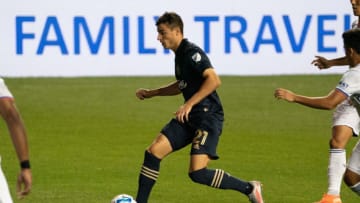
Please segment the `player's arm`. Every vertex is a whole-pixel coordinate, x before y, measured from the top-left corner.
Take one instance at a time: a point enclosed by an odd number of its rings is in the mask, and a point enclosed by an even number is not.
[[[337,66],[350,65],[345,56],[343,57],[332,59],[327,59],[321,56],[315,56],[315,59],[310,63],[318,67],[318,69],[327,69],[333,66]]]
[[[185,104],[190,106],[194,106],[214,91],[221,85],[221,81],[219,77],[213,68],[207,68],[203,73],[203,78],[205,79],[203,83],[198,92],[195,93]]]
[[[323,109],[328,110],[333,109],[339,104],[347,98],[347,95],[340,91],[341,90],[336,89],[330,92],[327,96],[319,97],[310,97],[297,94],[296,94],[289,90],[281,88],[277,88],[279,89],[276,89],[274,94],[275,98],[285,100],[289,102],[293,102],[296,103],[313,108],[319,109]]]
[[[184,122],[188,120],[188,116],[193,106],[197,104],[206,97],[214,91],[221,85],[221,81],[219,77],[213,68],[207,68],[203,73],[204,81],[200,88],[189,100],[185,102],[185,104],[180,107],[176,113],[176,117],[180,122]]]
[[[144,100],[142,99],[150,98],[156,96],[170,96],[177,95],[181,93],[181,91],[179,88],[179,81],[175,81],[163,87],[162,87],[154,89],[149,89],[141,88],[137,90],[136,91],[136,95],[139,99]]]
[[[32,185],[32,176],[30,168],[29,154],[26,131],[22,120],[20,114],[17,109],[13,100],[11,99],[0,99],[0,112],[6,123],[8,127],[13,144],[19,160],[20,162],[21,170],[18,176],[17,184],[17,188],[19,199],[30,193]]]

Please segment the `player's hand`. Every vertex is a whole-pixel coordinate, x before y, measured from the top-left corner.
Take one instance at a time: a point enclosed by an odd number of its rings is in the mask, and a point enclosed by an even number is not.
[[[185,103],[184,105],[180,106],[180,107],[175,113],[176,118],[179,122],[184,123],[187,121],[188,121],[190,112],[191,112],[192,106],[188,105]]]
[[[321,70],[322,69],[327,69],[331,67],[332,66],[329,60],[323,57],[319,56],[315,56],[315,59],[310,63],[313,64],[315,66],[319,67],[317,68]]]
[[[136,97],[140,99],[140,100],[144,100],[146,98],[150,98],[151,96],[149,92],[151,91],[147,89],[139,88],[141,89],[136,90]]]
[[[31,170],[29,169],[22,169],[19,174],[18,176],[17,183],[17,195],[20,200],[30,193],[32,185],[32,177]]]
[[[275,98],[280,99],[286,100],[286,101],[290,102],[294,102],[295,100],[295,94],[292,92],[286,89],[281,88],[277,88],[279,89],[276,89],[274,94]]]

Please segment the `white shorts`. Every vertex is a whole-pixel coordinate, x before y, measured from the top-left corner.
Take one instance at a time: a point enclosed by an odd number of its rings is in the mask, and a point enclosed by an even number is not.
[[[360,122],[360,118],[358,113],[357,112],[356,108],[351,105],[345,104],[340,104],[336,109],[333,114],[333,122],[332,127],[342,125],[352,128],[354,135],[358,136],[359,134]]]
[[[360,175],[360,140],[359,140],[353,149],[350,159],[349,159],[347,168],[357,174]]]
[[[0,158],[0,203],[11,203],[13,202],[10,194],[7,182],[1,168],[1,156]]]
[[[13,98],[13,96],[7,87],[3,79],[1,77],[0,79],[0,99],[3,98]]]

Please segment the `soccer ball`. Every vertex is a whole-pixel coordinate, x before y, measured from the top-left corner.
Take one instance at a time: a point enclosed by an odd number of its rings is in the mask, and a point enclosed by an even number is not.
[[[132,196],[127,194],[121,194],[116,196],[112,199],[111,203],[136,203],[136,202]]]

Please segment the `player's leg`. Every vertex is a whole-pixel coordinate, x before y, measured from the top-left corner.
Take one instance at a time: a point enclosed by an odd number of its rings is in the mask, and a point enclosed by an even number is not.
[[[13,202],[9,191],[8,185],[6,181],[6,179],[1,168],[1,156],[0,158],[0,203],[11,203]]]
[[[328,191],[318,203],[337,202],[341,203],[340,196],[340,192],[342,180],[346,169],[346,151],[345,149],[346,145],[353,135],[353,129],[348,126],[344,125],[337,125],[332,127],[332,137],[330,141],[329,159],[328,168]]]
[[[151,191],[159,175],[160,165],[160,161],[167,155],[172,152],[171,146],[168,140],[163,134],[159,134],[150,146],[145,152],[143,165],[142,165],[139,177],[138,190],[136,200],[139,203],[147,203]]]
[[[358,141],[352,152],[351,156],[349,160],[348,166],[345,173],[344,177],[344,181],[350,189],[356,193],[356,194],[360,195],[360,141]]]
[[[253,191],[253,186],[249,182],[243,181],[237,178],[232,176],[228,173],[221,169],[208,169],[207,166],[210,160],[207,154],[201,154],[197,155],[191,155],[189,174],[190,177],[194,182],[210,186],[215,188],[226,189],[231,189],[236,190],[244,194],[248,195]]]
[[[340,126],[334,126],[332,132],[332,137],[330,141],[330,147],[328,175],[329,181],[328,194],[335,195],[339,195],[343,176],[346,168],[346,145],[353,135],[353,129],[347,126],[342,125]]]
[[[188,133],[185,127],[180,123],[174,119],[173,119],[163,128],[161,132],[150,146],[145,152],[144,161],[140,172],[139,179],[139,183],[137,195],[136,199],[138,203],[145,203],[149,200],[150,193],[159,175],[160,168],[160,164],[161,160],[174,151],[178,150],[187,145],[191,142],[191,138],[187,138]]]
[[[347,169],[345,173],[344,180],[348,187],[354,192],[358,195],[360,196],[360,174],[354,172],[348,169]]]
[[[194,182],[210,186],[210,187],[222,189],[229,189],[236,190],[248,196],[249,196],[251,202],[258,203],[262,203],[261,184],[255,181],[251,182],[244,181],[240,179],[233,176],[221,169],[208,169],[207,167],[211,159],[217,159],[216,148],[219,138],[220,133],[219,129],[213,129],[209,131],[202,130],[198,130],[196,135],[193,141],[191,153],[189,172],[189,176]]]

